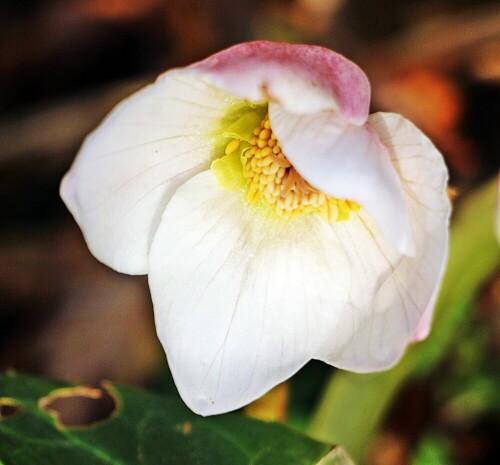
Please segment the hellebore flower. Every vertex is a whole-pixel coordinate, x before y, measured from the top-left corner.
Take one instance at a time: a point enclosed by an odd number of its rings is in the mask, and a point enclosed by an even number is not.
[[[370,90],[366,75],[348,59],[322,47],[265,42],[255,42],[234,46],[186,68],[172,70],[160,76],[156,82],[123,101],[87,139],[61,185],[61,196],[83,231],[90,250],[102,263],[128,274],[148,274],[158,332],[179,392],[190,408],[203,415],[226,412],[244,406],[290,376],[312,358],[356,372],[381,370],[395,364],[410,341],[425,337],[431,321],[433,304],[447,255],[449,203],[446,193],[447,171],[440,153],[418,129],[400,115],[384,113],[368,115]]]

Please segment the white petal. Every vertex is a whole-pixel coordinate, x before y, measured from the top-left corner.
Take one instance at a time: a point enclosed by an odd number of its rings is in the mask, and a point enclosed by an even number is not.
[[[91,251],[101,261],[119,271],[132,274],[147,273],[147,257],[151,241],[162,214],[164,207],[178,186],[198,172],[207,169],[214,155],[214,141],[210,138],[214,130],[235,100],[225,92],[179,71],[173,71],[162,76],[153,84],[140,91],[117,106],[105,120],[85,141],[71,169],[64,178],[61,187],[61,195],[81,228]]]
[[[398,250],[404,254],[413,255],[415,251],[406,202],[400,182],[392,165],[386,148],[381,144],[377,135],[368,125],[358,126],[350,124],[333,112],[323,112],[307,115],[300,115],[289,113],[278,104],[269,103],[269,113],[271,125],[287,157],[300,174],[313,186],[328,195],[343,199],[354,200],[372,215],[385,238]]]
[[[402,182],[408,206],[416,248],[416,256],[410,257],[399,254],[380,235],[376,224],[362,209],[354,219],[331,226],[342,242],[349,258],[353,276],[348,308],[339,324],[338,333],[346,335],[343,341],[339,339],[324,347],[317,357],[331,364],[350,370],[363,372],[387,368],[398,360],[407,344],[413,340],[418,326],[425,312],[424,320],[431,316],[433,301],[442,276],[447,256],[450,206],[446,191],[447,169],[440,154],[426,137],[408,121],[399,115],[378,113],[370,116],[369,121],[390,153],[392,162]]]
[[[413,339],[409,342],[419,342],[427,338],[430,332],[434,313],[434,309],[438,294],[439,286],[437,286],[434,293],[429,302],[426,309],[422,315],[414,332]]]
[[[221,413],[236,409],[254,400],[278,383],[288,378],[306,363],[332,333],[346,300],[350,276],[344,254],[328,224],[315,215],[296,217],[288,223],[247,203],[241,194],[224,191],[217,185],[210,171],[198,175],[179,188],[166,209],[151,248],[149,279],[155,310],[157,331],[166,351],[170,367],[181,396],[190,408],[203,415]]]

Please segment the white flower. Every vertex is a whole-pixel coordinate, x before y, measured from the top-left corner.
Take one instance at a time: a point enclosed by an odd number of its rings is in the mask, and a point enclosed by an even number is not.
[[[346,58],[321,47],[255,41],[233,47],[191,66],[162,74],[157,81],[118,105],[86,141],[61,186],[61,195],[83,231],[90,250],[102,262],[119,271],[131,274],[148,274],[158,330],[179,392],[190,408],[203,415],[225,412],[245,405],[290,376],[312,358],[349,370],[364,372],[387,368],[397,361],[409,342],[427,335],[433,304],[447,255],[449,204],[446,193],[447,171],[439,152],[417,128],[397,114],[378,113],[368,116],[370,88],[365,74]]]

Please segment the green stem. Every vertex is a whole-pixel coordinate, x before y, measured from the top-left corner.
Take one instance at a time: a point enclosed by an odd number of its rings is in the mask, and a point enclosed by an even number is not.
[[[497,200],[497,182],[490,182],[471,195],[454,216],[451,232],[449,260],[436,307],[432,333],[426,341],[410,347],[399,364],[387,372],[368,374],[357,374],[343,371],[335,373],[329,382],[312,419],[310,433],[313,437],[342,445],[357,463],[361,463],[369,445],[395,395],[409,378],[424,375],[434,368],[453,345],[458,328],[466,321],[478,293],[500,264],[500,250],[494,230],[494,213]]]

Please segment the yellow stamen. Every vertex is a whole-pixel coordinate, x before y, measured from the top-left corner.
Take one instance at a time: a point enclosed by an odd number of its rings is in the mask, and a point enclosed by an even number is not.
[[[342,221],[349,219],[351,212],[357,212],[361,208],[359,204],[349,200],[341,200],[328,196],[320,192],[305,181],[290,163],[282,151],[280,144],[271,128],[267,114],[247,140],[249,144],[240,157],[243,175],[246,180],[246,199],[253,203],[260,201],[270,207],[281,218],[287,218],[303,213],[315,213],[320,215],[329,222]],[[240,139],[233,139],[226,146],[224,159],[236,154],[240,146]],[[233,190],[237,183],[232,176],[227,176],[225,167],[224,176],[231,179]],[[219,173],[218,178],[222,177]]]

